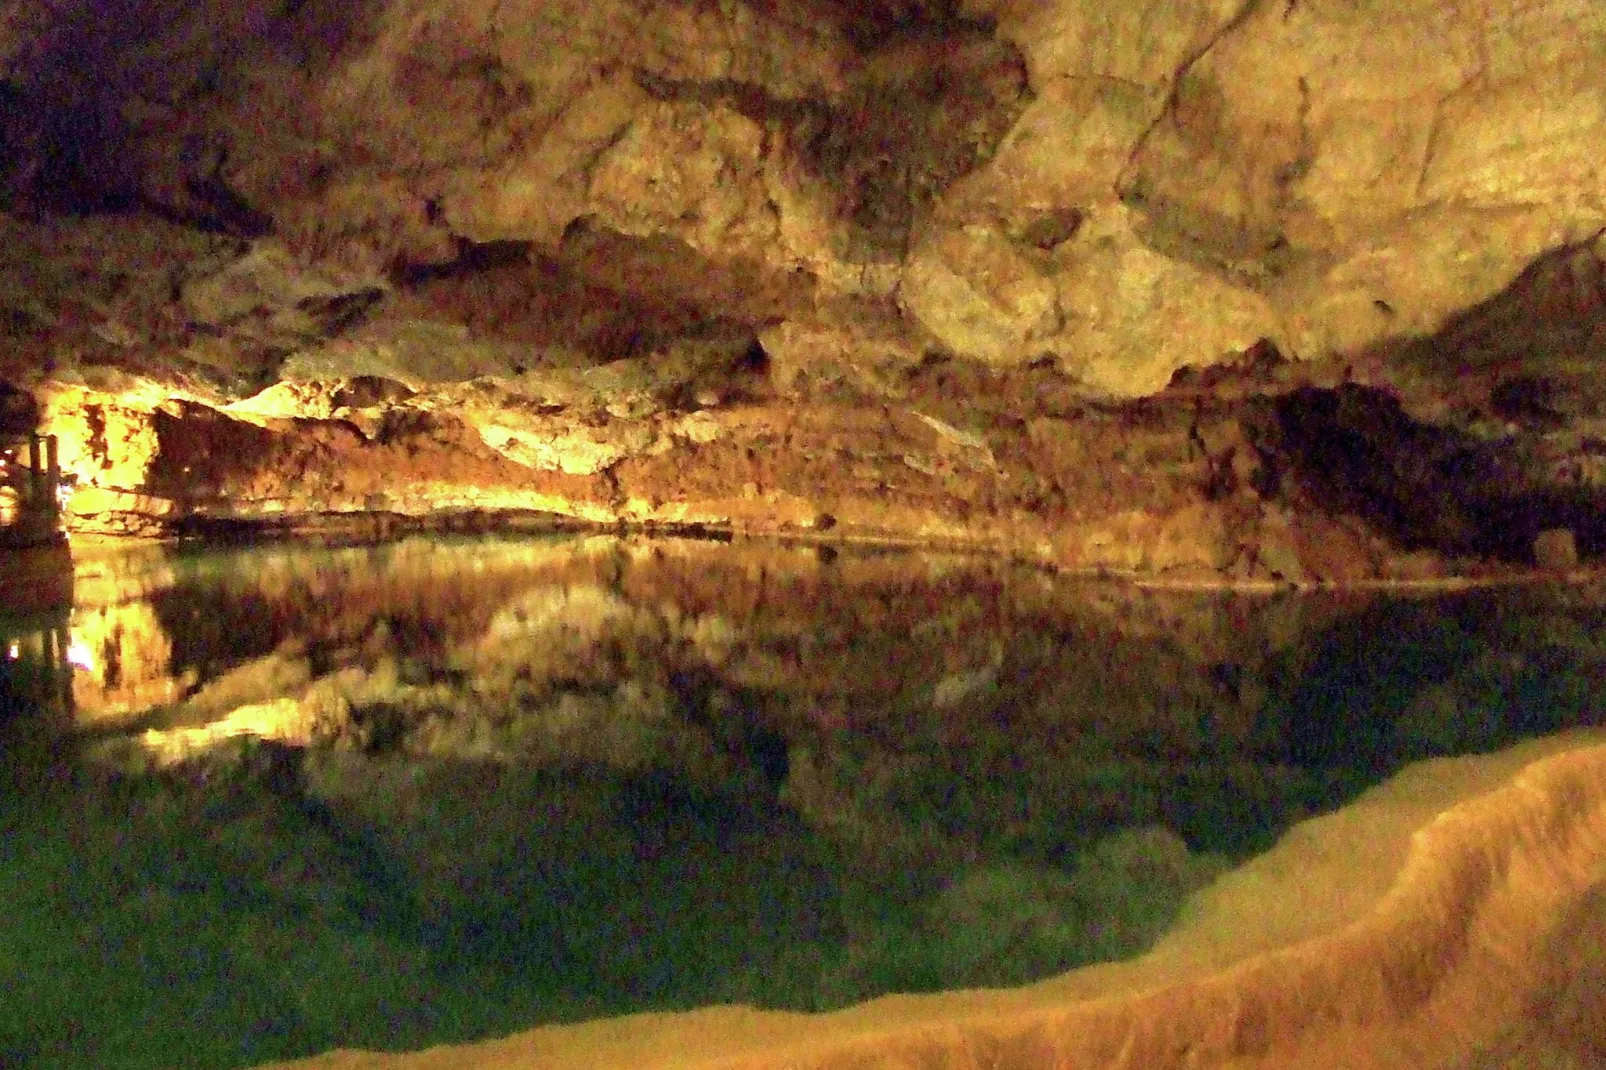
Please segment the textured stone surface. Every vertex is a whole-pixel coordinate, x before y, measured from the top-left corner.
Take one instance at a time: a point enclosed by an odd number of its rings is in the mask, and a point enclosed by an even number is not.
[[[1467,7],[1424,1],[1360,9],[1339,3],[1135,5],[970,3],[961,21],[896,28],[872,14],[829,5],[491,4],[373,3],[338,13],[248,5],[167,20],[164,33],[137,37],[117,20],[14,19],[8,44],[20,102],[55,111],[50,122],[14,109],[12,189],[31,199],[144,196],[185,218],[283,234],[297,253],[374,269],[451,262],[460,242],[520,241],[553,251],[576,220],[775,283],[798,272],[815,292],[865,297],[901,289],[913,319],[956,352],[990,362],[1027,358],[1060,326],[1051,293],[1062,274],[1084,317],[1122,323],[1109,337],[1088,337],[1068,308],[1058,352],[1116,394],[1150,394],[1170,369],[1228,358],[1256,331],[1307,359],[1440,327],[1450,315],[1501,290],[1536,256],[1606,227],[1599,162],[1606,144],[1600,101],[1606,20],[1587,0]],[[1073,208],[1107,223],[1120,263],[1096,242],[1037,265],[1003,239],[1045,213]],[[98,100],[69,89],[86,63],[108,64]],[[708,314],[744,289],[735,281],[690,297]],[[1180,314],[1192,328],[1158,355],[1150,338]],[[70,151],[55,141],[75,122],[101,133]],[[207,42],[208,20],[222,17],[229,50]],[[152,0],[125,0],[130,17],[157,15]],[[1101,292],[1085,280],[1108,273],[1129,282]],[[1132,278],[1143,278],[1155,299],[1133,301]]]
[[[1057,277],[1067,326],[1054,345],[1060,367],[1093,392],[1115,396],[1158,393],[1180,366],[1213,362],[1216,358],[1200,360],[1201,354],[1235,354],[1250,349],[1259,339],[1278,335],[1278,317],[1269,302],[1257,292],[1234,286],[1211,271],[1159,254],[1131,237],[1126,210],[1114,210],[1064,245],[1056,256],[1067,266]]]
[[[1170,583],[1351,584],[1485,573],[1490,560],[1562,569],[1606,551],[1606,9],[1591,0],[1285,0],[972,0],[938,3],[365,0],[353,4],[70,0],[49,5],[0,2],[0,380],[32,390],[77,487],[68,512],[79,530],[157,534],[338,525],[377,535],[404,521],[491,523],[532,511],[564,521],[710,526],[742,533],[966,544],[1061,568],[1139,574]],[[1348,811],[1309,824],[1196,902],[1193,920],[1150,957],[1017,992],[887,1000],[818,1020],[727,1009],[541,1031],[483,1047],[400,1056],[329,1054],[316,1066],[645,1066],[673,1047],[685,1065],[1142,1064],[1393,1065],[1584,1066],[1600,1062],[1601,856],[1601,752],[1563,740],[1532,751],[1421,769]],[[78,701],[111,711],[170,696],[183,680],[87,688]],[[985,658],[935,681],[944,708],[993,686]],[[1453,695],[1423,695],[1400,724],[1439,724]]]
[[[1056,290],[1044,272],[1002,235],[989,228],[974,225],[943,234],[914,252],[904,274],[902,296],[913,315],[954,353],[992,364],[1021,364],[1035,356],[1059,326],[1061,318]]]
[[[1585,0],[1472,5],[1194,2],[908,4],[532,2],[188,5],[122,0],[110,10],[4,5],[5,139],[0,377],[40,391],[83,491],[76,515],[111,529],[333,511],[535,508],[591,519],[715,523],[762,531],[841,520],[843,533],[972,540],[1067,566],[1225,570],[1241,576],[1388,575],[1415,553],[1491,552],[1526,561],[1539,525],[1573,528],[1585,559],[1606,542],[1592,497],[1606,487],[1606,407],[1592,370],[1606,336],[1603,80],[1606,16]],[[1401,530],[1380,503],[1410,496],[1375,484],[1319,520],[1320,494],[1294,500],[1270,439],[1227,430],[1260,425],[1250,410],[1187,417],[1189,399],[1250,399],[1350,380],[1398,397],[1405,411],[1517,479],[1502,506],[1477,466],[1460,465],[1485,503],[1456,512],[1494,535]],[[1163,396],[1162,444],[1145,442],[1142,415],[1105,421],[1110,404]],[[931,435],[911,412],[980,438],[983,450]],[[1418,488],[1445,480],[1388,460],[1391,477]],[[1364,525],[1405,544],[1383,553]],[[1262,376],[1255,353],[1288,358]]]

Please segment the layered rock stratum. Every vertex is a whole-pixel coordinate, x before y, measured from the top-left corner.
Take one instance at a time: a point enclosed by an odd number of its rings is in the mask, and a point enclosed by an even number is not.
[[[1531,562],[1539,535],[1569,530],[1586,558],[1601,545],[1602,409],[1592,363],[1602,348],[1606,17],[1588,0],[1370,5],[1329,2],[1052,3],[636,2],[97,3],[5,5],[4,347],[0,375],[35,390],[80,487],[72,522],[88,530],[167,532],[223,523],[298,525],[325,515],[538,512],[582,519],[977,543],[1059,566],[1307,582],[1431,576],[1491,558]]]

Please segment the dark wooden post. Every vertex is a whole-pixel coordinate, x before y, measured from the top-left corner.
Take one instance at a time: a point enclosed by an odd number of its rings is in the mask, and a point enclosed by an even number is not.
[[[45,439],[46,471],[46,485],[45,514],[49,519],[49,527],[53,530],[59,526],[60,512],[59,489],[61,485],[61,476],[57,437],[49,434]]]
[[[43,468],[41,456],[41,438],[37,433],[29,435],[29,509],[36,510],[43,491]]]

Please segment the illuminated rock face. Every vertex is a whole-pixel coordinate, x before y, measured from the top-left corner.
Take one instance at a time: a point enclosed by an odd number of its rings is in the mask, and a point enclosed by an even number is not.
[[[745,532],[963,543],[1047,564],[1199,582],[1302,583],[1434,578],[1501,560],[1563,570],[1606,549],[1606,180],[1606,8],[1592,0],[1279,0],[879,0],[363,0],[359,3],[0,0],[0,380],[32,389],[78,488],[68,507],[76,530],[140,534],[338,522],[375,534],[407,519],[539,512],[578,521],[709,525]],[[1601,962],[1602,754],[1593,737],[1415,771],[1353,808],[1309,824],[1193,901],[1192,918],[1145,960],[1078,973],[1019,993],[885,1001],[820,1020],[735,1011],[543,1031],[479,1049],[408,1056],[328,1056],[314,1066],[647,1065],[672,1049],[714,1065],[1592,1065],[1602,1060],[1600,989],[1578,965]],[[73,701],[107,725],[192,687],[147,613],[119,601],[70,622],[83,656]],[[304,658],[277,654],[187,700],[229,711],[216,731],[269,733],[299,744],[350,725],[331,713],[402,683],[378,670],[287,705],[282,688],[312,690]],[[932,707],[952,712],[990,686],[991,650],[932,674]],[[574,736],[602,743],[606,708],[570,703]],[[1425,695],[1402,724],[1441,724],[1445,692]],[[955,891],[954,914],[986,909],[986,880]],[[173,753],[209,742],[213,729],[179,725]],[[601,585],[585,590],[601,629],[616,611]],[[845,701],[816,710],[826,728],[852,713]]]
[[[146,198],[183,217],[250,234],[280,233],[295,250],[373,273],[453,263],[465,242],[521,242],[559,259],[577,222],[616,240],[645,240],[662,285],[706,316],[836,321],[843,313],[821,302],[906,291],[913,349],[925,331],[966,357],[1018,363],[1050,352],[1114,395],[1150,394],[1175,367],[1213,363],[1263,336],[1306,359],[1442,325],[1448,316],[1497,293],[1540,253],[1593,238],[1606,223],[1599,169],[1606,138],[1599,97],[1606,19],[1588,0],[1464,7],[1423,0],[1377,8],[1304,1],[1285,8],[1226,0],[1126,5],[1118,14],[1084,1],[969,3],[958,18],[903,22],[838,5],[422,4],[376,3],[335,13],[247,3],[195,14],[154,39],[133,29],[156,5],[127,0],[127,21],[30,26],[19,13],[9,42],[24,100],[63,107],[74,75],[95,65],[109,94],[19,127],[31,152],[11,178],[34,197]],[[330,276],[276,292],[251,283],[267,253],[185,296],[205,316],[250,314],[258,298],[316,302],[342,292]],[[1086,323],[1147,313],[1191,328],[1155,369],[1142,329],[1084,354]],[[89,124],[108,152],[66,149],[52,124]],[[1074,209],[1091,223],[1082,234],[1053,234],[1042,219]],[[1078,279],[1090,270],[1122,280],[1104,292]]]
[[[0,50],[10,63],[0,286],[14,343],[0,359],[0,376],[39,388],[80,481],[78,524],[112,532],[339,512],[541,509],[574,517],[976,541],[1061,565],[1305,580],[1421,574],[1464,552],[1527,560],[1538,532],[1570,530],[1586,559],[1606,540],[1595,517],[1605,402],[1589,369],[1606,336],[1604,14],[1587,0],[1535,4],[1132,3],[974,1],[964,4],[696,3],[222,4],[170,12],[156,0],[121,0],[115,17],[9,4]],[[1469,492],[1483,541],[1420,531],[1395,516],[1422,472],[1338,505],[1291,489],[1321,462],[1280,454],[1252,400],[1348,380],[1396,394],[1410,416],[1466,436],[1483,469],[1491,441],[1514,439],[1510,493]],[[1105,406],[1158,396],[1161,413],[1098,427]],[[1268,378],[1250,353],[1287,357]]]

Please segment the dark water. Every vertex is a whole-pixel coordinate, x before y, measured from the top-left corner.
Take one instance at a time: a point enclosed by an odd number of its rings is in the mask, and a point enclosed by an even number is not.
[[[343,1046],[403,1048],[496,1035],[542,1022],[724,1002],[822,1010],[887,992],[1019,983],[1142,951],[1168,928],[1188,895],[1307,815],[1335,807],[1405,763],[1602,720],[1606,593],[1591,587],[1528,587],[1412,598],[1168,593],[1065,580],[976,559],[701,543],[573,540],[412,541],[372,548],[153,549],[78,559],[74,606],[0,617],[0,832],[0,1066],[173,1066],[238,1066]]]

